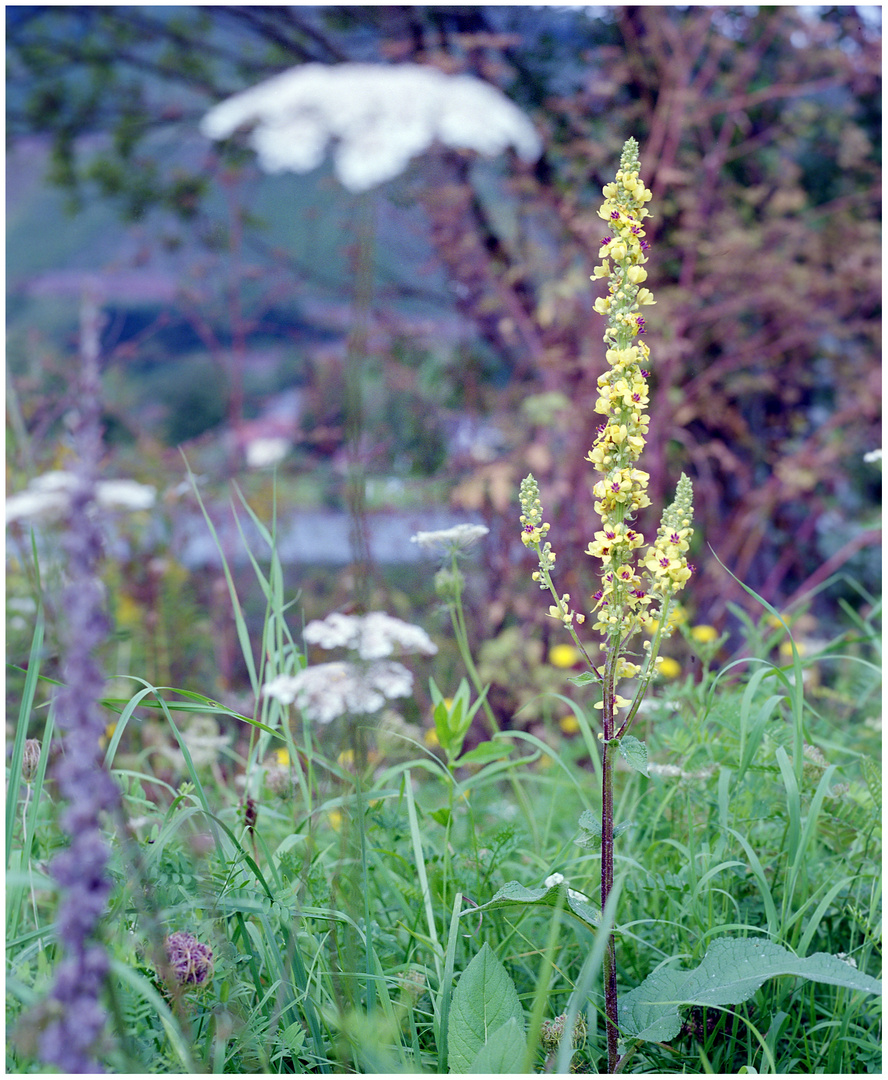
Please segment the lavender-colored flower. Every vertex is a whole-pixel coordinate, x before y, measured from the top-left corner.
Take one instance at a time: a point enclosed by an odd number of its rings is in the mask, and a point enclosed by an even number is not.
[[[66,955],[57,967],[49,1000],[37,1008],[47,1019],[38,1038],[40,1058],[67,1073],[100,1072],[95,1050],[107,1018],[98,1000],[110,965],[104,949],[90,940],[106,908],[111,885],[107,872],[108,851],[101,830],[102,814],[118,807],[119,791],[99,758],[100,739],[106,725],[98,704],[105,684],[96,654],[109,629],[102,607],[103,588],[97,574],[102,547],[97,518],[96,468],[101,454],[100,401],[98,369],[98,308],[87,298],[82,310],[82,376],[73,438],[77,459],[74,482],[66,486],[67,528],[62,541],[67,557],[68,584],[63,595],[62,684],[54,705],[64,751],[55,773],[60,793],[67,805],[60,822],[71,839],[68,848],[53,859],[50,869],[62,892],[57,918],[59,941]]]
[[[213,953],[211,948],[197,940],[192,934],[184,931],[177,931],[167,937],[165,943],[166,953],[176,979],[180,985],[201,985],[213,972]]]

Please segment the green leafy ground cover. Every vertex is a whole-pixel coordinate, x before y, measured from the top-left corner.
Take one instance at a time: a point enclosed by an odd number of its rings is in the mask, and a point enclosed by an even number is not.
[[[340,720],[319,728],[264,697],[255,716],[225,709],[192,686],[173,690],[135,680],[109,700],[108,760],[124,794],[123,821],[107,823],[115,885],[103,934],[113,959],[105,1066],[119,1072],[335,1072],[600,1071],[605,1063],[599,987],[603,934],[614,915],[597,904],[598,748],[595,721],[579,690],[572,701],[577,730],[568,735],[556,725],[485,732],[482,710],[475,708],[476,739],[460,736],[477,698],[454,683],[430,694],[446,711],[413,724],[388,712],[374,723]],[[625,1072],[871,1073],[880,1071],[879,1013],[881,856],[878,734],[870,726],[840,723],[841,701],[866,702],[877,690],[878,604],[870,615],[795,668],[756,658],[670,686],[653,699],[644,723],[649,759],[616,774],[617,948]],[[55,950],[55,893],[45,867],[61,843],[53,787],[46,778],[54,721],[40,667],[42,624],[38,619],[12,752],[7,809],[7,1070],[38,1071],[32,1010],[50,984]],[[283,592],[281,566],[254,565],[267,604],[261,640],[251,640],[235,603],[241,641],[257,688],[283,663],[302,665],[299,607]],[[164,977],[162,937],[173,930],[189,932],[213,949],[212,975],[200,986],[176,986]],[[26,731],[44,744],[39,766],[22,777]],[[753,649],[773,635],[765,619],[748,629]],[[172,755],[147,734],[160,729],[180,752]],[[831,693],[803,694],[816,671]]]

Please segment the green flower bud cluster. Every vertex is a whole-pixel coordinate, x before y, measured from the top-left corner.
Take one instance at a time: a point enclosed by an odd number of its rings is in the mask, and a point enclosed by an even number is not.
[[[557,1049],[564,1034],[565,1024],[567,1017],[565,1012],[551,1020],[547,1020],[542,1023],[540,1033],[540,1038],[543,1048],[548,1051],[553,1051]],[[585,1043],[587,1035],[587,1027],[585,1019],[579,1014],[575,1020],[572,1039],[572,1045],[574,1049],[581,1048]]]

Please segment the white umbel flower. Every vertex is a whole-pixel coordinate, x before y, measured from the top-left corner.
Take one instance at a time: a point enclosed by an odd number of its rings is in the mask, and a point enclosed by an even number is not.
[[[307,719],[320,724],[328,724],[339,717],[377,712],[390,699],[409,696],[412,691],[413,681],[411,673],[402,665],[394,661],[378,661],[365,668],[346,662],[334,662],[312,666],[292,675],[279,675],[264,686],[263,693],[288,705],[295,703],[303,712]]]
[[[416,543],[422,550],[432,550],[443,548],[448,551],[464,550],[489,533],[487,526],[468,523],[462,523],[448,529],[431,531],[420,531],[411,537],[411,542]]]
[[[333,157],[335,173],[347,189],[362,192],[401,173],[412,158],[424,152],[436,140],[449,147],[463,147],[494,156],[512,145],[525,161],[537,160],[543,146],[529,118],[497,88],[469,75],[448,75],[430,66],[411,64],[392,65],[358,64],[325,65],[313,63],[290,69],[218,104],[202,119],[201,132],[211,139],[226,139],[241,127],[251,127],[250,141],[262,168],[271,173],[286,171],[307,172],[320,165],[330,140],[337,142]]]
[[[72,494],[77,489],[78,481],[73,473],[60,470],[53,470],[34,478],[24,490],[9,497],[6,501],[6,519],[7,525],[17,521],[27,521],[35,523],[46,523],[59,521],[68,514]],[[154,505],[156,494],[155,488],[129,479],[99,481],[96,486],[96,501],[102,509],[135,511],[149,509]]]
[[[353,649],[362,660],[376,660],[390,655],[397,650],[402,653],[419,653],[430,656],[438,652],[437,647],[423,629],[381,612],[371,612],[364,616],[357,616],[334,612],[322,620],[313,620],[306,625],[304,635],[306,641],[326,649],[342,647]]]

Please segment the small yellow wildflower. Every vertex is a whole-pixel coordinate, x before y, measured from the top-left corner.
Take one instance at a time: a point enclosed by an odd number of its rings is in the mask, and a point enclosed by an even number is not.
[[[718,633],[716,629],[709,625],[702,624],[693,626],[690,631],[691,637],[697,642],[703,644],[711,643],[717,639]]]
[[[673,657],[661,657],[658,666],[659,673],[668,678],[674,678],[681,673],[681,666]]]
[[[580,730],[580,725],[576,715],[572,713],[562,717],[559,721],[559,727],[562,732],[567,735],[577,734]]]
[[[284,766],[288,766],[290,763],[289,751],[285,748],[274,750],[274,758],[277,765]]]
[[[631,701],[626,699],[619,695],[614,695],[614,709],[628,707],[631,703]],[[600,701],[594,704],[594,708],[601,710],[604,706],[604,701]]]
[[[431,748],[436,748],[441,746],[440,741],[436,729],[433,727],[426,730],[423,737],[423,740],[426,745]]]
[[[550,650],[548,656],[549,663],[558,668],[571,668],[581,660],[581,655],[578,649],[573,645],[565,643],[561,643],[553,646]]]

